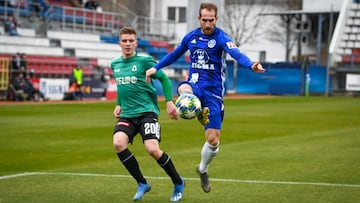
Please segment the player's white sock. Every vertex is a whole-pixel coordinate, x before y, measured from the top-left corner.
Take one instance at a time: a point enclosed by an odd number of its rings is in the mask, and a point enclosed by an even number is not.
[[[207,172],[209,166],[212,161],[217,155],[219,151],[219,145],[220,141],[216,146],[214,146],[210,144],[206,141],[203,146],[201,152],[201,159],[199,167],[200,172],[203,173]]]

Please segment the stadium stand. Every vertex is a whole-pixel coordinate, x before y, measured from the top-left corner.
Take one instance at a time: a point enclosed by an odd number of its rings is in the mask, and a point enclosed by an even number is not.
[[[87,61],[80,60],[76,57],[64,56],[57,56],[35,55],[26,55],[27,66],[26,70],[33,72],[36,77],[60,78],[64,78],[69,77],[71,73],[73,68],[77,66],[81,66],[83,70],[85,77],[91,77],[93,74],[92,68],[98,65],[95,58],[88,59]],[[13,54],[0,54],[0,58],[4,59],[8,59],[9,62],[11,62]]]
[[[343,1],[339,16],[337,20],[336,26],[332,36],[331,45],[330,43],[329,51],[330,63],[328,64],[331,68],[331,72],[333,79],[332,90],[333,94],[340,94],[359,95],[358,91],[349,90],[347,86],[348,82],[347,77],[350,74],[360,74],[360,4],[358,0],[347,0]]]
[[[37,38],[24,36],[18,37],[4,35],[0,35],[0,43],[4,45],[25,45],[44,46],[50,46],[50,42],[49,39],[45,38]]]
[[[36,36],[35,30],[34,29],[24,28],[18,27],[17,30],[18,32],[21,36],[34,37]]]
[[[63,56],[64,54],[64,50],[61,48],[57,47],[53,47],[34,45],[30,45],[12,44],[7,44],[7,45],[2,47],[0,53],[7,53],[14,54],[18,52],[20,52],[33,55],[34,54],[35,55],[54,56]]]
[[[25,1],[27,0],[20,0],[16,3],[18,3],[16,7],[12,7],[8,6],[8,4],[3,1],[1,2],[0,7],[0,14],[12,15],[16,14],[23,17],[27,17],[30,16],[31,11],[30,9],[30,5]]]
[[[99,35],[84,33],[76,33],[57,31],[48,31],[47,35],[49,39],[54,40],[58,40],[60,45],[65,50],[73,50],[73,56],[78,57],[87,58],[91,58],[95,57],[98,58],[100,63],[97,65],[104,66],[109,66],[109,61],[119,55],[120,50],[117,44],[112,44],[106,43],[101,41]]]
[[[151,55],[156,59],[160,59],[164,57],[167,53],[171,52],[174,48],[174,46],[165,41],[154,40],[138,39],[138,51],[143,52],[145,52]],[[188,68],[189,56],[185,56],[183,57],[182,57],[173,64],[172,63],[171,68],[178,69],[186,69]],[[100,40],[104,42],[109,43],[117,44],[119,39],[118,37],[113,37],[105,35],[100,35]]]
[[[69,7],[73,6],[73,0],[48,0],[48,3],[54,6],[58,6],[62,7],[66,6]]]
[[[110,60],[120,55],[121,51],[118,45],[118,31],[125,24],[131,24],[136,19],[142,19],[125,9],[121,12],[116,13],[106,12],[97,12],[93,10],[87,10],[83,8],[73,7],[71,0],[48,0],[49,8],[45,11],[40,12],[38,16],[34,14],[32,8],[32,0],[20,0],[18,6],[14,8],[9,7],[5,4],[0,4],[0,20],[6,19],[8,15],[15,15],[19,21],[18,30],[19,36],[9,36],[4,32],[4,28],[2,24],[0,26],[0,58],[8,63],[10,68],[12,57],[17,53],[25,53],[27,62],[27,70],[32,72],[36,78],[68,78],[75,66],[81,66],[84,73],[84,77],[90,79],[96,77],[99,68],[107,69],[111,73],[109,66]],[[150,53],[156,59],[160,59],[173,49],[173,45],[161,40],[150,40],[142,37],[139,41],[138,51]],[[177,77],[182,73],[175,69],[182,70],[185,66],[186,61],[184,57],[174,64],[174,69],[169,68],[165,70],[171,77]],[[161,38],[169,38],[160,34],[155,34]],[[138,32],[146,35],[146,30]]]
[[[360,56],[359,52],[360,48],[360,4],[356,1],[344,1],[343,7],[339,17],[337,27],[334,32],[334,44],[333,48],[334,54],[334,62],[341,64],[353,64],[360,63]]]

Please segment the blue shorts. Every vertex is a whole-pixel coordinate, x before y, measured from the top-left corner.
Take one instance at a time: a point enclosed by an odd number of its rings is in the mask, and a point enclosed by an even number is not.
[[[192,87],[193,93],[194,95],[198,97],[201,102],[202,107],[208,107],[210,111],[210,113],[209,118],[210,122],[209,124],[205,126],[205,129],[211,128],[221,130],[223,118],[224,118],[224,111],[223,98],[215,95],[215,94],[210,91],[199,88],[196,84],[188,82],[189,81],[184,81],[178,85],[184,84],[184,83],[189,85]]]

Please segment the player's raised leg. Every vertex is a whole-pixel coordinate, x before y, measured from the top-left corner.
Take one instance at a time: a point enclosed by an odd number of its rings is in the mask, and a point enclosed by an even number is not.
[[[209,108],[207,107],[203,107],[200,113],[197,118],[198,118],[199,122],[203,125],[208,125],[210,122],[209,118],[210,112]],[[182,83],[178,88],[178,92],[180,95],[185,94],[194,94],[193,91],[192,87],[188,84],[186,83]]]
[[[202,190],[207,193],[210,192],[211,188],[209,178],[207,174],[207,172],[202,173],[201,171],[200,173],[199,164],[196,168],[196,171],[200,178],[201,186]]]

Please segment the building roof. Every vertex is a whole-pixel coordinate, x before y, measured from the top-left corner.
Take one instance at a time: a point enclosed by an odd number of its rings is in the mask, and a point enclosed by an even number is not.
[[[298,15],[305,14],[310,15],[327,14],[333,13],[337,13],[340,11],[333,11],[329,10],[325,11],[326,10],[321,11],[321,10],[316,11],[312,10],[289,10],[289,11],[271,12],[267,12],[259,13],[259,15]]]

